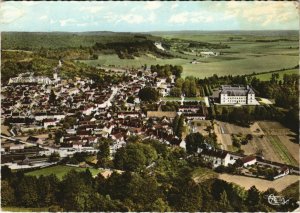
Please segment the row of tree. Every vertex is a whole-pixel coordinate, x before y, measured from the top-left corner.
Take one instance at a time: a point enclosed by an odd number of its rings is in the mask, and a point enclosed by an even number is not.
[[[182,134],[184,129],[184,121],[185,119],[183,115],[178,116],[177,114],[173,121],[172,130],[173,128],[173,134],[179,138],[181,139],[182,138]]]
[[[195,97],[197,94],[197,90],[196,79],[193,77],[186,77],[185,79],[179,78],[177,79],[175,83],[175,87],[172,88],[170,92],[171,97],[172,96],[179,97],[182,95],[186,96],[187,97]]]
[[[166,78],[170,76],[171,75],[175,75],[176,78],[180,78],[181,74],[183,70],[182,66],[177,65],[173,65],[175,66],[169,64],[165,65],[160,65],[156,64],[158,65],[151,65],[150,69],[152,73],[156,72],[158,77],[164,77]]]

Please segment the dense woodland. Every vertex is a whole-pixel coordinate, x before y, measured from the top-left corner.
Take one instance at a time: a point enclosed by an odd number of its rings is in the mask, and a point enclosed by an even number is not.
[[[195,181],[193,175],[193,171],[207,165],[195,154],[189,157],[183,149],[176,147],[171,148],[154,140],[133,140],[129,145],[117,151],[113,164],[115,168],[122,169],[123,173],[114,172],[111,176],[106,179],[99,174],[95,179],[88,170],[82,172],[70,171],[61,181],[55,175],[38,177],[24,175],[23,171],[13,172],[7,167],[2,167],[1,172],[2,177],[1,184],[1,198],[2,206],[41,207],[49,207],[49,211],[192,211],[238,211],[286,211],[296,207],[297,198],[292,198],[288,204],[280,207],[269,205],[264,195],[279,194],[273,188],[265,192],[259,192],[254,186],[250,189],[246,190],[234,184],[213,178],[206,178]],[[204,136],[196,135],[191,137],[190,143],[202,143]],[[101,153],[99,159],[106,158],[106,153]],[[189,152],[194,154],[193,147]]]

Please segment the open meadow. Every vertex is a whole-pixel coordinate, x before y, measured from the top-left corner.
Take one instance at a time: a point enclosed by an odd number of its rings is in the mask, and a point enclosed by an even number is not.
[[[299,69],[290,69],[288,70],[281,71],[275,72],[267,73],[255,75],[255,77],[262,81],[268,81],[270,80],[273,73],[278,73],[279,75],[279,79],[277,80],[283,80],[284,73],[285,74],[289,75],[294,74],[299,74]]]
[[[208,42],[216,44],[221,44],[229,46],[231,48],[221,49],[217,49],[214,51],[222,53],[218,56],[204,57],[199,57],[195,58],[201,63],[195,64],[187,63],[182,65],[184,69],[183,76],[187,76],[191,75],[202,78],[216,74],[220,76],[225,75],[237,75],[257,73],[293,67],[298,64],[299,59],[298,50],[299,49],[298,36],[293,32],[266,32],[250,32],[252,31],[240,32],[229,31],[227,32],[184,32],[178,33],[166,32],[156,33],[153,35],[161,36],[166,39],[180,39],[188,41]]]

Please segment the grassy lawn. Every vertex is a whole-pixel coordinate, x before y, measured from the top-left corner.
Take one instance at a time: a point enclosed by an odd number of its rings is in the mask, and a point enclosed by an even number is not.
[[[204,181],[208,179],[217,178],[218,176],[219,175],[210,169],[204,168],[197,168],[192,172],[192,176],[195,181],[195,182],[199,183]]]
[[[185,96],[184,101],[204,101],[204,97],[186,97]]]
[[[239,149],[236,147],[232,145],[227,145],[227,147],[228,151],[235,152],[237,152]]]
[[[254,72],[258,73],[263,72],[294,66],[298,63],[298,56],[282,55],[263,55],[258,57],[249,55],[245,55],[245,58],[233,60],[230,60],[216,57],[215,61],[205,63],[193,64],[182,64],[184,70],[181,76],[185,77],[190,75],[201,78],[212,76],[213,74],[217,74],[218,76],[231,75],[235,75],[250,74]],[[206,58],[202,60],[207,60]]]
[[[164,101],[179,101],[182,99],[179,97],[162,97],[161,100]]]
[[[278,137],[279,136],[269,135],[268,138],[271,143],[272,144],[274,148],[280,156],[284,161],[285,163],[296,166],[298,165],[297,162],[289,152],[285,146],[283,145]]]
[[[270,80],[273,73],[278,73],[279,75],[279,80],[283,80],[283,75],[286,74],[299,74],[299,70],[297,69],[292,69],[290,70],[281,71],[270,73],[268,73],[255,75],[255,77],[262,81],[266,81]]]
[[[17,212],[47,212],[50,210],[47,208],[31,208],[15,207],[1,207],[1,211]]]
[[[37,170],[26,173],[25,175],[38,176],[38,177],[42,175],[46,176],[49,175],[54,174],[61,180],[65,174],[66,174],[70,171],[74,169],[74,170],[79,171],[84,171],[87,169],[85,168],[72,167],[70,166],[58,165],[56,166],[50,167]],[[102,171],[97,169],[91,168],[89,168],[89,169],[93,176],[96,175]]]

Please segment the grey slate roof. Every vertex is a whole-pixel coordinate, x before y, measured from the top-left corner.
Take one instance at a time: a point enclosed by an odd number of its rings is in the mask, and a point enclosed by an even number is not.
[[[253,90],[250,86],[247,85],[246,87],[244,86],[238,86],[234,87],[229,85],[222,85],[221,90],[221,94],[227,94],[229,96],[247,96],[249,94],[255,94]]]

